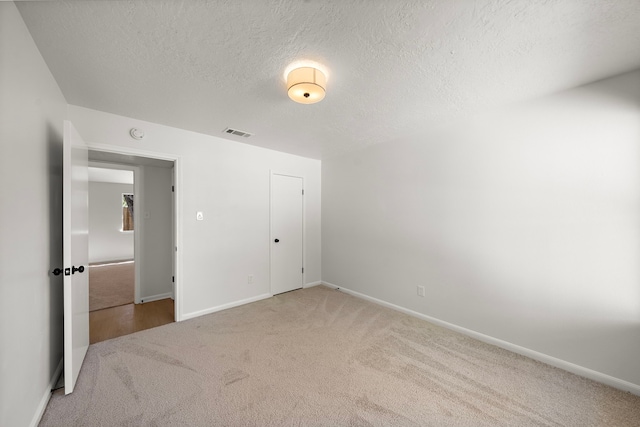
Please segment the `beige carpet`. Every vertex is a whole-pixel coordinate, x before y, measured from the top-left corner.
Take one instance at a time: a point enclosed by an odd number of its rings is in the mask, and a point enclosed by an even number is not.
[[[134,302],[134,282],[135,284],[134,262],[128,262],[124,263],[117,263],[102,265],[91,265],[89,268],[89,310],[92,311],[128,304]]]
[[[91,345],[74,393],[66,397],[59,391],[54,393],[42,420],[41,426],[288,426],[292,425],[389,426],[640,426],[640,397],[617,390],[337,291],[318,286],[186,321]]]

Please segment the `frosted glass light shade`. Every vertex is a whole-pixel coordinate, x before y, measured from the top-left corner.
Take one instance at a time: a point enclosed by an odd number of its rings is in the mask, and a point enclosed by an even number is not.
[[[292,70],[287,76],[287,80],[288,96],[297,103],[310,104],[321,101],[325,96],[326,78],[323,72],[313,67],[303,67]]]

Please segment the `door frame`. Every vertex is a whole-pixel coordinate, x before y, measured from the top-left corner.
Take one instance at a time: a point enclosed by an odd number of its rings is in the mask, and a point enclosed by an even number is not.
[[[143,207],[141,202],[142,198],[135,195],[141,194],[142,183],[140,182],[142,178],[139,167],[131,165],[115,163],[109,163],[89,160],[89,167],[93,167],[110,169],[125,170],[132,171],[134,175],[134,179],[133,189],[137,209],[134,209],[134,224],[141,224],[140,212],[143,212]],[[134,262],[134,304],[140,304],[140,286],[141,282],[140,273],[140,262]],[[139,261],[141,256],[140,252],[142,236],[142,230],[134,225],[133,235],[134,239],[134,261]],[[97,151],[90,148],[89,151]]]
[[[273,179],[274,175],[284,176],[296,178],[300,178],[302,181],[302,190],[305,191],[305,183],[306,177],[303,175],[277,171],[275,170],[270,170],[269,181],[269,291],[272,297],[273,296],[272,279],[272,245],[271,243],[274,237],[273,234],[272,224],[273,214]],[[303,192],[302,205],[302,260],[303,264],[302,269],[306,268],[306,253],[305,249],[306,235],[306,210],[305,195]],[[303,271],[302,276],[302,288],[304,288],[306,281],[306,272]]]
[[[183,293],[181,280],[183,267],[182,246],[183,235],[182,230],[182,159],[179,155],[149,151],[141,150],[133,148],[93,143],[88,143],[88,150],[118,154],[135,156],[168,161],[172,161],[174,165],[173,170],[173,182],[174,190],[173,205],[174,213],[173,217],[174,237],[174,241],[173,262],[175,266],[174,277],[175,277],[174,288],[174,320],[178,322],[183,320],[182,292]],[[135,229],[134,232],[134,257],[138,257],[138,251],[140,247],[139,242],[135,240]],[[136,220],[140,224],[136,214],[140,215],[141,209],[134,209],[134,224]],[[140,181],[134,177],[134,192],[136,192],[140,189],[135,186]],[[136,301],[139,301],[139,293],[136,297]],[[138,275],[135,280],[139,280]]]

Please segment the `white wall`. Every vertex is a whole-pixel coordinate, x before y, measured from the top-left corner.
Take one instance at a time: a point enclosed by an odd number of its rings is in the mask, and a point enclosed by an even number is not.
[[[322,244],[324,281],[623,380],[640,386],[640,165],[640,71],[491,113],[435,131],[423,138],[382,144],[347,156],[322,161]],[[426,286],[426,298],[417,297],[416,285]]]
[[[168,294],[172,292],[172,285],[171,278],[173,274],[172,257],[173,240],[172,235],[172,169],[149,166],[140,166],[142,183],[142,188],[139,201],[142,209],[141,222],[142,229],[141,238],[142,247],[140,265],[140,299],[144,301]]]
[[[101,182],[89,182],[89,263],[125,260],[134,259],[134,239],[133,232],[122,232],[122,193],[134,194],[133,185]]]
[[[183,130],[74,106],[69,106],[70,119],[83,137],[90,145],[135,150],[140,154],[163,153],[179,157],[178,179],[180,192],[177,196],[182,219],[178,229],[179,235],[178,246],[182,253],[183,264],[179,277],[182,294],[178,309],[186,317],[202,314],[225,305],[260,297],[269,294],[269,192],[270,170],[305,176],[305,284],[320,281],[320,161],[287,154]],[[143,129],[147,136],[141,141],[132,140],[128,131],[133,127]],[[196,211],[204,211],[205,221],[196,221]],[[255,276],[252,284],[247,283],[247,275]]]
[[[0,364],[0,426],[26,426],[36,422],[50,394],[50,382],[62,358],[62,277],[48,274],[51,269],[62,266],[62,164],[62,125],[66,112],[66,102],[35,45],[15,5],[11,2],[0,2],[0,180],[3,184],[1,189],[0,230]]]

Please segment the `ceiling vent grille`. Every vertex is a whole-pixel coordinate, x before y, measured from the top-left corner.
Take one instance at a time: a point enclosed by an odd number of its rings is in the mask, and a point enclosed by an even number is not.
[[[253,134],[235,129],[230,128],[226,128],[223,132],[225,133],[234,135],[246,138],[253,136]]]

